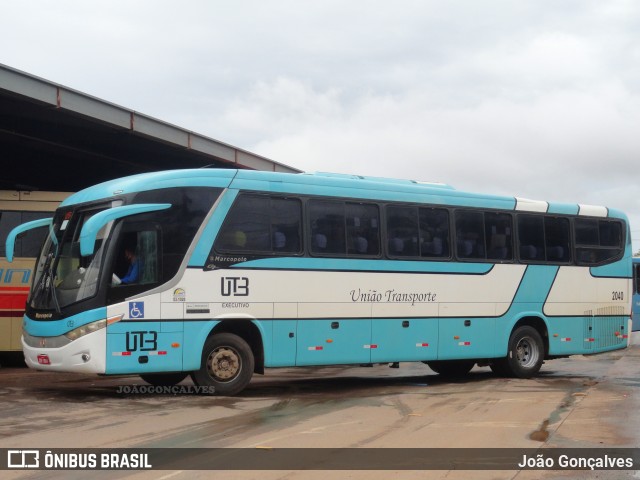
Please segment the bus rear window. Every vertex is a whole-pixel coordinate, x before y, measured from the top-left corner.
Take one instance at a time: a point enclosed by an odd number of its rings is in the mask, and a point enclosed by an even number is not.
[[[577,263],[581,265],[594,265],[601,264],[614,259],[622,255],[624,247],[624,232],[621,222],[613,220],[593,219],[587,219],[577,218],[574,222],[574,230],[576,247]]]

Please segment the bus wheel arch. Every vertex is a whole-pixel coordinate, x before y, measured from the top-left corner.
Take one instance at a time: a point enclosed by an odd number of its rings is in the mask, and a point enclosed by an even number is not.
[[[243,319],[230,319],[222,321],[215,326],[209,334],[209,336],[225,333],[234,334],[243,339],[250,346],[254,359],[254,368],[253,373],[264,374],[264,349],[262,333],[256,324],[249,320]]]
[[[205,342],[202,351],[200,368],[190,375],[197,386],[211,388],[210,393],[218,395],[235,395],[244,389],[249,383],[252,377],[254,369],[254,356],[250,345],[241,337],[234,333],[218,332],[209,336]]]
[[[521,319],[514,325],[509,338],[506,357],[495,359],[490,365],[494,373],[504,376],[520,378],[530,378],[538,373],[543,362],[548,355],[549,348],[547,327],[543,320],[537,317],[526,317]]]

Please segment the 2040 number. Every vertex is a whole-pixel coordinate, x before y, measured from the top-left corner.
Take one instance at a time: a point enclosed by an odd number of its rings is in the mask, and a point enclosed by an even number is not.
[[[623,301],[624,299],[624,292],[620,291],[613,291],[612,294],[612,300],[615,301]]]

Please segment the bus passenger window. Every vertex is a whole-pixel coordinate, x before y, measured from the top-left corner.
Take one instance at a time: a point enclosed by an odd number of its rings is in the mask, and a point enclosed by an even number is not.
[[[418,211],[417,207],[409,206],[387,206],[386,212],[387,220],[387,238],[388,252],[391,257],[414,257],[418,256],[419,239],[418,220]]]
[[[621,222],[612,220],[577,218],[574,222],[574,229],[576,248],[576,259],[578,264],[585,265],[593,265],[602,264],[615,259],[623,254],[624,235]]]
[[[545,249],[545,245],[543,217],[538,215],[519,215],[517,219],[518,227],[518,248],[520,260],[526,263],[533,262],[544,261],[546,257]]]
[[[342,255],[346,254],[345,235],[345,221],[344,202],[317,200],[313,200],[308,202],[309,219],[311,230],[311,252],[315,254],[338,254]]]
[[[364,204],[355,204],[347,203],[346,207],[347,239],[347,253],[351,255],[362,255],[377,256],[379,253],[379,214],[377,206]]]
[[[457,211],[455,220],[456,228],[456,246],[458,258],[465,259],[486,259],[484,225],[482,212],[472,211]]]
[[[420,254],[422,257],[447,258],[450,256],[449,243],[449,215],[448,211],[444,209],[428,208],[420,208],[419,217],[420,215]]]
[[[487,255],[487,259],[501,261],[509,261],[513,259],[512,244],[512,218],[510,214],[500,213],[485,212],[485,222],[486,244],[488,248]]]
[[[560,217],[545,217],[544,223],[545,229],[545,237],[546,257],[547,261],[557,263],[566,263],[571,261],[570,238],[570,228],[568,219]]]
[[[376,256],[380,254],[379,227],[379,213],[377,205],[349,203],[339,201],[317,200],[310,200],[308,204],[309,220],[311,235],[311,253],[321,255],[331,255]]]
[[[232,207],[215,242],[214,249],[219,252],[269,254],[276,254],[299,253],[302,247],[301,238],[301,204],[298,199],[290,198],[280,198],[263,195],[241,194]]]

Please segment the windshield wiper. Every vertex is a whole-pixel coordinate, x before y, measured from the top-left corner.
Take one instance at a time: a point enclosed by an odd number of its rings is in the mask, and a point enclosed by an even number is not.
[[[53,254],[51,251],[47,257],[39,283],[38,287],[35,290],[36,293],[31,304],[48,305],[50,302],[39,302],[39,297],[44,297],[43,300],[50,296],[53,301],[56,311],[56,313],[61,314],[61,310],[54,285],[54,276],[52,264]]]

